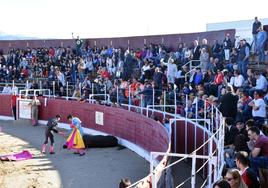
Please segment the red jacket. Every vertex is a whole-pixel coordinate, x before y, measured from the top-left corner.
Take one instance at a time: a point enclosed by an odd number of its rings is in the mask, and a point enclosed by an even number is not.
[[[16,95],[12,95],[11,100],[11,107],[15,107],[16,106],[16,102],[17,96]]]

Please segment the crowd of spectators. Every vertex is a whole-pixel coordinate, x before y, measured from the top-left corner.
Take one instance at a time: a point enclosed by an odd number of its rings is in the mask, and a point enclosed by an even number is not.
[[[120,103],[131,103],[131,104],[144,107],[153,103],[156,104],[174,104],[174,99],[176,96],[177,101],[184,109],[179,108],[181,115],[186,115],[190,118],[204,117],[204,114],[209,112],[204,112],[205,103],[203,99],[210,99],[215,101],[208,101],[207,108],[208,110],[211,103],[220,104],[223,112],[228,110],[224,109],[224,103],[220,102],[226,92],[227,86],[231,86],[235,95],[239,98],[239,105],[237,113],[245,119],[252,117],[251,112],[252,107],[248,107],[249,102],[254,98],[254,91],[262,92],[259,97],[264,99],[267,103],[267,86],[266,71],[262,72],[252,70],[247,67],[250,59],[250,45],[243,39],[240,41],[238,46],[234,46],[234,42],[227,33],[222,42],[215,40],[209,44],[207,39],[203,39],[200,45],[198,40],[193,41],[191,46],[188,46],[184,43],[180,43],[177,49],[172,49],[162,44],[154,44],[146,45],[141,49],[129,49],[115,48],[112,46],[96,47],[81,46],[83,40],[76,39],[80,44],[74,48],[68,47],[62,47],[15,49],[11,49],[6,55],[0,54],[0,82],[10,82],[13,80],[24,83],[28,80],[27,89],[35,88],[55,89],[55,94],[59,96],[67,96],[67,82],[68,84],[68,94],[74,97],[83,98],[88,98],[89,94],[96,93],[106,93],[110,94],[112,102],[116,102],[117,96]],[[193,64],[198,66],[189,75],[188,73],[190,66],[186,63],[193,60]],[[186,104],[185,99],[185,95],[189,95],[189,99]],[[198,114],[194,113],[198,104]],[[236,118],[236,112],[231,117]],[[42,81],[36,81],[37,78]]]
[[[63,47],[12,49],[5,55],[0,54],[0,82],[9,83],[13,80],[24,83],[28,80],[27,89],[36,88],[51,89],[55,88],[55,94],[61,97],[67,95],[67,86],[74,86],[69,96],[83,100],[87,99],[89,95],[95,93],[102,94],[106,93],[110,95],[111,103],[128,103],[133,105],[145,107],[154,104],[173,104],[176,97],[177,113],[188,118],[208,118],[214,115],[212,105],[219,108],[226,120],[227,127],[225,137],[226,161],[230,168],[236,167],[240,168],[239,163],[247,165],[249,160],[239,158],[234,154],[244,151],[251,155],[253,170],[257,176],[256,166],[260,165],[260,160],[264,164],[268,164],[268,137],[259,134],[267,118],[266,107],[268,101],[267,88],[267,70],[256,71],[248,67],[250,59],[250,46],[245,39],[239,40],[239,45],[235,47],[235,43],[227,33],[223,41],[215,41],[208,43],[207,39],[203,39],[200,45],[198,40],[192,41],[192,46],[188,46],[184,43],[180,43],[177,49],[172,49],[162,44],[154,44],[146,45],[141,49],[124,49],[111,46],[97,47],[81,46],[82,42],[79,38],[79,48]],[[7,83],[2,93],[10,93],[15,90]],[[236,172],[231,170],[226,175],[235,176]],[[191,71],[188,62],[192,60],[194,67]],[[251,140],[253,144],[252,148],[248,147],[247,142]],[[260,61],[266,61],[261,50],[261,57]],[[41,79],[41,84],[34,79]],[[175,109],[169,109],[173,114]],[[251,126],[247,130],[245,126]],[[189,70],[193,73],[188,74]]]

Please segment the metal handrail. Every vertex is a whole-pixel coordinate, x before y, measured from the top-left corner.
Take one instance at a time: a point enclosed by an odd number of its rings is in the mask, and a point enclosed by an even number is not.
[[[190,74],[195,71],[199,66],[200,68],[200,65],[196,66],[186,73],[185,74],[184,76],[186,82],[187,80],[188,74]]]

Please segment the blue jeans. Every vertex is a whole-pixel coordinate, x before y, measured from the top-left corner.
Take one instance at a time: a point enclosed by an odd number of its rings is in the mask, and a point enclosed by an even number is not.
[[[247,69],[248,61],[238,61],[238,69],[245,79],[247,78]]]
[[[259,47],[259,44],[257,49],[258,51],[259,62],[265,62],[265,55],[264,44],[260,45]]]
[[[250,158],[250,165],[251,167],[258,176],[259,176],[259,168],[263,168],[267,169],[268,167],[268,157],[264,156],[259,156],[261,157]]]
[[[258,52],[257,51],[257,47],[256,43],[257,39],[257,34],[253,34],[254,44],[254,53]]]

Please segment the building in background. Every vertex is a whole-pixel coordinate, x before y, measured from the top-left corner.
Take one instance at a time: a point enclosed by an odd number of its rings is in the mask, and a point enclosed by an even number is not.
[[[250,19],[252,20],[244,20],[227,22],[211,23],[207,23],[206,26],[206,31],[211,31],[229,29],[235,29],[236,31],[235,37],[236,39],[236,44],[238,43],[240,39],[246,39],[251,45],[253,41],[252,31],[252,27],[254,20],[254,18]],[[268,25],[268,18],[258,18],[260,22],[261,22],[263,26]]]

